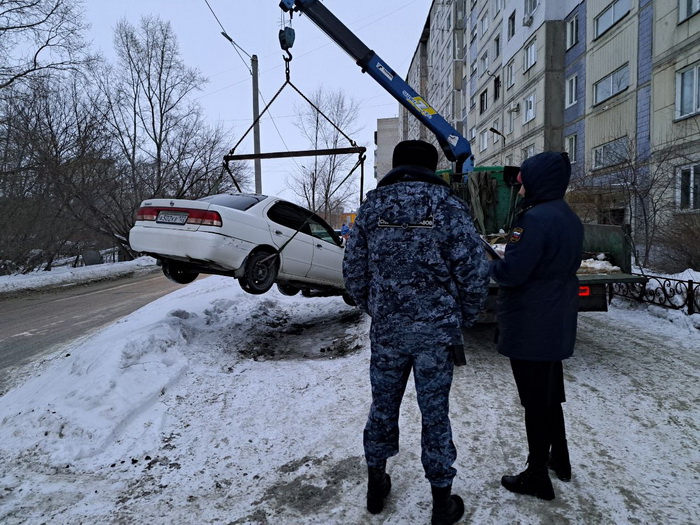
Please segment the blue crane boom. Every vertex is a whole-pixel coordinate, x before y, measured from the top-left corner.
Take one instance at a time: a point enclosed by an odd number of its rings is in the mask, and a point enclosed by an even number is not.
[[[375,52],[370,49],[347,27],[318,0],[281,0],[280,7],[285,12],[297,11],[303,13],[355,60],[362,70],[367,73],[426,126],[434,134],[446,157],[457,164],[456,172],[469,172],[473,170],[474,162],[469,142],[450,124],[420,95],[404,80],[391,69]]]

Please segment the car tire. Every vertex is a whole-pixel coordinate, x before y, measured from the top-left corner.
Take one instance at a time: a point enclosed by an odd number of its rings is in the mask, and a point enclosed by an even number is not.
[[[199,275],[199,273],[190,271],[182,265],[181,265],[164,261],[162,263],[162,270],[165,276],[170,280],[178,284],[188,284],[194,281]]]
[[[256,295],[263,294],[269,291],[277,277],[279,265],[279,259],[278,255],[266,250],[260,250],[249,255],[245,267],[243,275],[239,279],[239,283],[242,289],[248,293]]]
[[[289,296],[294,296],[298,294],[300,290],[300,288],[294,286],[286,283],[278,283],[277,286],[278,290],[282,295]]]

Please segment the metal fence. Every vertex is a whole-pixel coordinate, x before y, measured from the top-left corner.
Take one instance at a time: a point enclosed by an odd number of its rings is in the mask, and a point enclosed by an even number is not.
[[[645,284],[614,283],[612,287],[612,295],[616,295],[676,310],[685,310],[688,315],[700,312],[700,284],[690,280],[680,280],[663,277],[644,275],[650,280]]]

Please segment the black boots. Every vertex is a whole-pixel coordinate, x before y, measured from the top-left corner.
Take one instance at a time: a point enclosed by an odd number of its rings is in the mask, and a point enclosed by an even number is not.
[[[561,444],[557,445],[553,443],[552,446],[548,464],[549,469],[553,470],[559,480],[567,482],[571,481],[571,467],[566,439]]]
[[[546,500],[553,500],[555,496],[550,478],[546,466],[536,468],[529,465],[526,470],[519,474],[511,476],[503,476],[500,483],[509,491],[521,494],[530,495]]]
[[[439,487],[431,486],[433,501],[433,507],[431,521],[431,525],[451,525],[459,521],[464,513],[464,504],[462,498],[457,495],[451,495],[451,486],[445,487]]]
[[[384,500],[390,492],[391,486],[391,480],[389,475],[385,473],[385,467],[368,467],[367,510],[373,514],[378,514],[383,510]]]

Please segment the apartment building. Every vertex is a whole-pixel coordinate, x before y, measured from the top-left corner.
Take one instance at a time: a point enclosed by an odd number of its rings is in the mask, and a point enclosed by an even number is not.
[[[585,220],[632,225],[638,232],[648,228],[651,219],[656,227],[680,213],[700,213],[700,0],[434,0],[406,80],[470,141],[477,165],[518,165],[531,155],[548,150],[567,151],[572,161],[572,188],[570,200]],[[433,137],[406,111],[402,109],[400,139]]]
[[[375,149],[374,154],[374,176],[375,180],[379,180],[383,177],[392,169],[393,149],[400,140],[399,135],[399,121],[398,117],[377,119],[377,129],[374,136]]]

